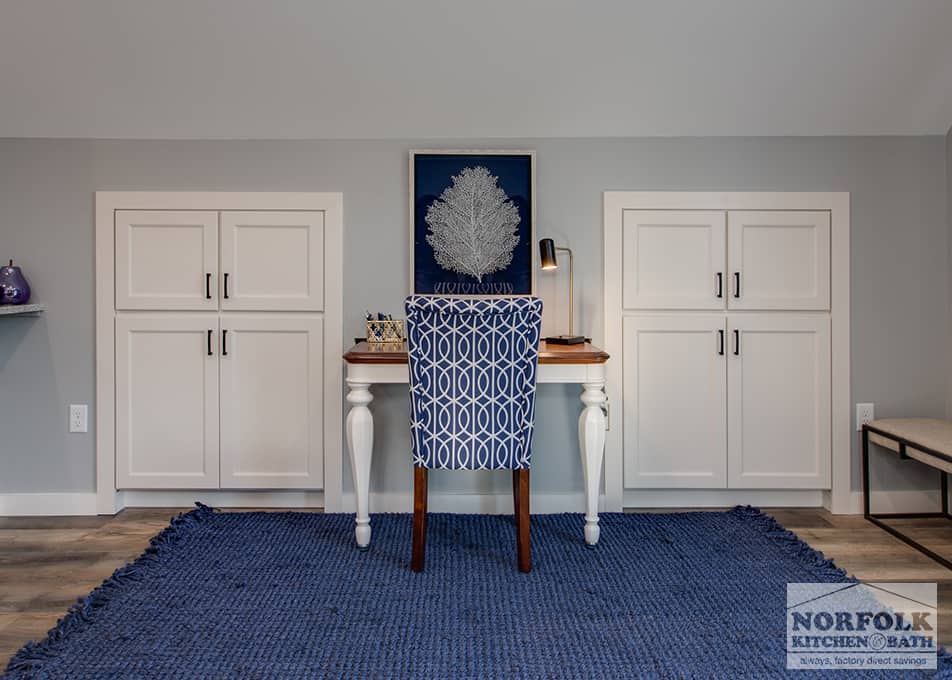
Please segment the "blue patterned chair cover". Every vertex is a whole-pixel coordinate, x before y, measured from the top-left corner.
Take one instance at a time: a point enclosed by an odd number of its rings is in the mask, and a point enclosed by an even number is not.
[[[409,358],[412,450],[414,467],[476,470],[529,468],[533,431],[537,365],[541,323],[542,301],[534,297],[475,299],[411,296],[406,301]]]

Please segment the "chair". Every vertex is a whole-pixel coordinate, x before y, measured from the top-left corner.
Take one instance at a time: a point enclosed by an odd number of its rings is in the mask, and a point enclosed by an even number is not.
[[[529,514],[529,476],[542,305],[537,297],[516,297],[471,299],[413,296],[406,299],[412,446],[414,473],[414,508],[412,570],[424,570],[427,513],[427,487],[428,469],[491,470],[512,468],[519,571],[528,573],[531,568]]]

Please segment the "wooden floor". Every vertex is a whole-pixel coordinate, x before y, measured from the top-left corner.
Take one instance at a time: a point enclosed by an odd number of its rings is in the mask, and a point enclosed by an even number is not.
[[[136,558],[148,544],[149,538],[159,532],[179,510],[171,509],[128,509],[113,517],[53,518],[0,518],[0,673],[11,655],[28,640],[41,638],[74,601],[96,587],[118,567]],[[940,606],[939,627],[941,642],[948,646],[952,641],[952,587],[952,573],[858,516],[835,516],[818,509],[782,509],[768,512],[805,541],[861,580],[938,582]],[[952,556],[952,524],[939,520],[903,520],[904,525],[916,525],[915,536],[939,552]]]

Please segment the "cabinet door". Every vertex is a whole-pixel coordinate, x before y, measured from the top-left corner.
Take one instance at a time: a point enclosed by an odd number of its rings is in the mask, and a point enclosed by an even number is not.
[[[218,357],[215,343],[218,333],[218,314],[168,314],[164,315],[132,314],[116,318],[116,381],[117,489],[209,489],[218,487],[219,427]]]
[[[299,311],[319,311],[323,309],[324,254],[324,212],[225,212],[221,213],[222,306],[223,310]]]
[[[829,489],[831,478],[831,374],[830,321],[826,316],[765,315],[732,315],[727,318],[730,337],[728,362],[729,428],[729,487],[736,488]]]
[[[628,309],[724,309],[726,296],[725,263],[725,213],[720,211],[665,211],[625,210],[623,226],[623,287],[624,307]]]
[[[221,402],[221,488],[257,488],[261,489],[322,488],[323,484],[323,326],[321,317],[310,315],[277,315],[223,314],[222,319]]]
[[[724,488],[726,484],[726,372],[724,315],[628,316],[623,323],[624,357],[624,452],[625,486],[631,488]]]
[[[830,305],[830,213],[805,211],[731,211],[728,215],[728,256],[730,279],[730,294],[728,305],[730,309],[826,310]]]
[[[218,213],[207,211],[157,211],[121,210],[115,212],[116,244],[116,308],[122,310],[218,310],[216,284],[218,273]]]

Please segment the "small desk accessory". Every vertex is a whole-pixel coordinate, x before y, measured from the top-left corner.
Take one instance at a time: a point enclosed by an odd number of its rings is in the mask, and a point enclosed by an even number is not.
[[[581,344],[585,342],[584,336],[574,335],[574,256],[572,250],[566,247],[556,246],[551,238],[541,239],[539,243],[542,270],[554,270],[558,268],[556,251],[568,252],[569,261],[569,334],[552,336],[545,338],[546,343],[569,345]]]
[[[385,315],[381,313],[374,315],[367,312],[366,319],[367,341],[370,343],[402,343],[405,339],[405,335],[404,320],[399,319],[394,320],[391,315]]]

